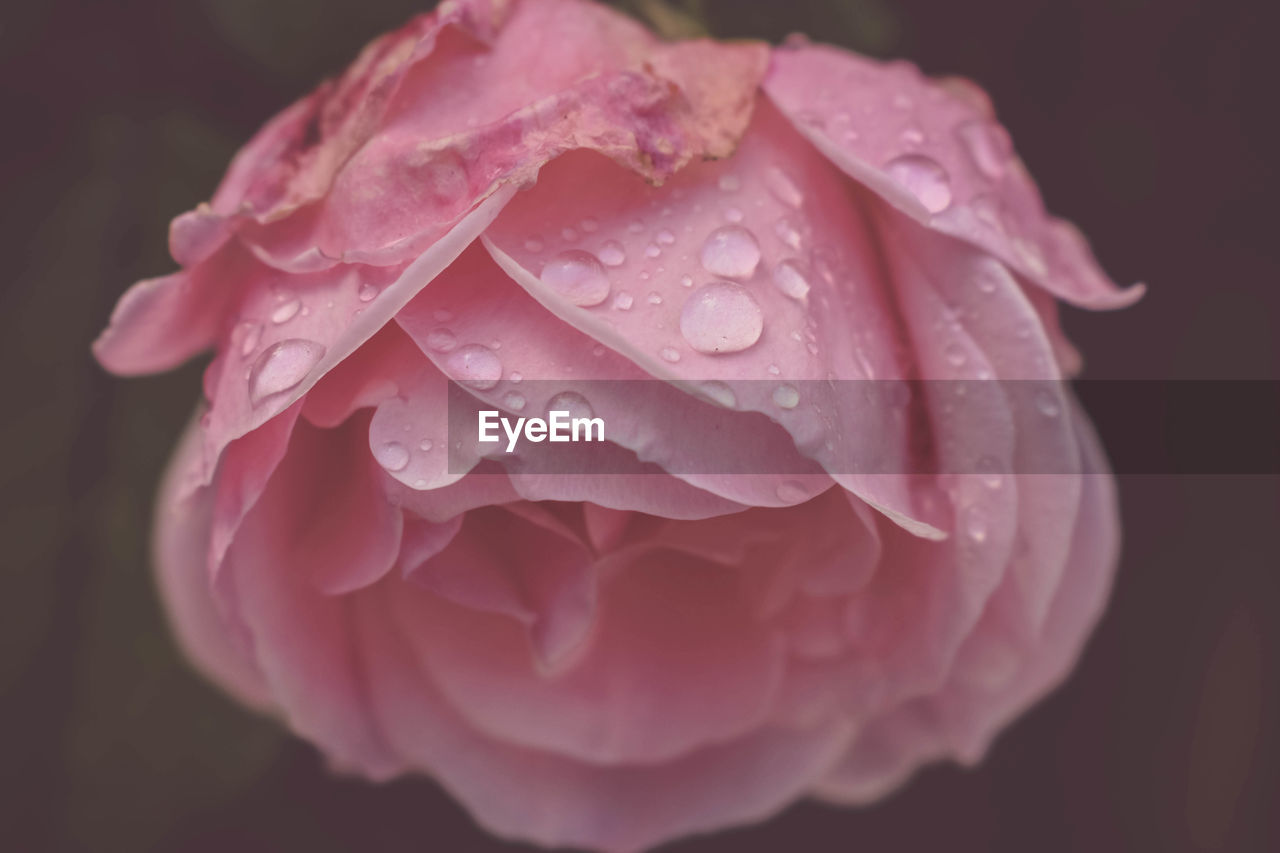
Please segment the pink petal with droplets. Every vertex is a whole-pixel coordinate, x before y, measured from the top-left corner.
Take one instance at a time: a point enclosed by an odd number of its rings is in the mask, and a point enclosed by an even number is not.
[[[557,317],[634,362],[648,375],[695,387],[709,380],[726,383],[741,410],[761,412],[787,429],[800,452],[822,464],[837,481],[919,534],[940,536],[918,505],[913,482],[905,476],[849,474],[868,467],[858,454],[870,454],[882,471],[912,471],[907,437],[887,405],[857,405],[851,394],[828,390],[822,399],[780,403],[778,394],[796,380],[905,378],[911,368],[867,223],[834,168],[799,142],[784,121],[765,105],[731,161],[692,165],[661,187],[649,187],[632,174],[588,153],[571,154],[547,166],[537,186],[516,198],[485,234],[484,241],[505,271]],[[590,217],[599,227],[572,247],[600,253],[615,245],[626,259],[608,271],[611,298],[583,307],[542,272],[554,254],[529,241],[532,235],[554,235]],[[744,315],[696,317],[697,329],[690,331],[687,304],[732,271],[719,264],[745,263],[730,299],[758,305],[764,330],[739,327]],[[804,301],[787,295],[770,280],[775,267],[796,257],[815,271]],[[689,335],[707,330],[749,344],[730,354],[701,351]],[[722,239],[729,228],[728,244],[715,243],[716,258],[703,256],[709,244]],[[824,394],[820,382],[803,386]]]
[[[769,98],[810,141],[845,172],[897,208],[939,232],[961,238],[994,254],[1029,280],[1064,300],[1092,308],[1118,308],[1131,304],[1143,295],[1141,285],[1121,292],[1107,279],[1075,227],[1047,215],[1035,184],[1013,152],[1008,135],[989,112],[989,101],[973,98],[971,85],[930,82],[909,62],[882,63],[823,45],[805,45],[776,51],[763,87]]]

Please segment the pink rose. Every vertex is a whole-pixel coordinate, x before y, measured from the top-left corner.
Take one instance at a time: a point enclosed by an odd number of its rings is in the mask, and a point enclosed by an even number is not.
[[[1056,322],[1055,298],[1091,308],[1117,308],[1139,295],[1114,289],[1073,227],[1045,215],[1038,193],[978,88],[820,45],[660,41],[633,21],[584,0],[452,0],[370,45],[348,71],[276,116],[238,155],[211,202],[174,220],[170,244],[181,271],[133,287],[94,349],[105,367],[122,375],[162,371],[213,348],[203,388],[209,404],[184,437],[161,492],[155,539],[160,584],[179,639],[199,668],[250,706],[277,715],[344,770],[380,780],[411,772],[432,774],[493,833],[543,843],[632,852],[677,836],[765,818],[802,795],[849,803],[877,799],[934,758],[976,761],[1003,725],[1066,676],[1105,600],[1118,548],[1113,486],[1095,440],[1073,401],[1050,383],[1028,407],[998,384],[959,409],[934,385],[897,407],[858,406],[830,380],[1059,379],[1078,365]],[[589,408],[608,424],[608,476],[526,468],[448,430],[450,376],[476,406],[532,415],[559,404]],[[701,461],[757,459],[773,473],[731,473]],[[1044,458],[1069,461],[1068,469],[1024,473]],[[869,453],[883,465],[874,471],[846,463]]]

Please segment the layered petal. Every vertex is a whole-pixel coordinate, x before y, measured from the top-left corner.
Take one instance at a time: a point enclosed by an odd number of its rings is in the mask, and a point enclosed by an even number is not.
[[[954,236],[986,250],[1025,277],[1056,296],[1085,307],[1120,308],[1140,299],[1142,287],[1119,291],[1103,273],[1076,227],[1047,215],[1038,190],[1014,152],[1008,133],[996,120],[989,99],[968,81],[931,82],[908,62],[878,62],[830,46],[800,43],[774,52],[763,90],[799,131],[843,171],[896,208],[943,234]]]

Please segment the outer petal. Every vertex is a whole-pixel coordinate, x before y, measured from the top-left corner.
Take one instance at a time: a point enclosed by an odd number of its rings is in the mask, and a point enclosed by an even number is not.
[[[1141,286],[1119,292],[1100,269],[1081,235],[1072,225],[1046,216],[1039,193],[1022,164],[1015,159],[1007,132],[994,119],[988,101],[970,84],[929,82],[908,62],[880,63],[828,46],[805,45],[776,51],[763,89],[796,128],[846,173],[907,214],[941,232],[964,239],[994,254],[1029,280],[1061,298],[1087,307],[1116,308],[1130,304],[1142,295]]]
[[[975,762],[1003,725],[1067,676],[1105,603],[1119,549],[1119,525],[1114,485],[1096,439],[1086,421],[1076,413],[1075,421],[1084,457],[1083,493],[1070,547],[1067,576],[1050,607],[1043,634],[1035,645],[1008,646],[1000,619],[987,616],[964,645],[954,675],[935,695],[924,697],[891,710],[862,730],[848,754],[816,790],[822,797],[839,802],[867,802],[882,796],[903,782],[923,762],[948,755]],[[1019,650],[1031,649],[1028,656],[1020,657]]]
[[[275,705],[268,685],[248,651],[238,644],[213,595],[213,581],[207,568],[207,552],[213,520],[214,491],[208,487],[191,492],[187,484],[193,470],[200,467],[200,439],[198,425],[193,422],[185,433],[168,468],[157,499],[153,553],[159,588],[174,632],[186,654],[204,674],[247,705],[258,710],[269,710]]]
[[[367,426],[358,419],[340,430],[320,431],[299,423],[291,450],[228,550],[225,566],[228,603],[248,633],[256,660],[283,715],[298,733],[323,745],[341,769],[356,769],[373,778],[385,778],[399,768],[369,715],[364,670],[366,664],[349,642],[349,597],[328,594],[324,587],[355,588],[386,573],[396,558],[399,542],[399,510],[381,511],[375,504],[387,502],[364,491],[352,466],[369,463],[361,448]],[[329,514],[325,503],[346,493],[371,506],[344,505],[345,513]],[[343,485],[338,491],[324,487],[327,477]]]

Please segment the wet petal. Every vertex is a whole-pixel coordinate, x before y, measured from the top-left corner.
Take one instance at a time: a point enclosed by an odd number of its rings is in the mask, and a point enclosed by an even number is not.
[[[992,253],[1029,280],[1061,298],[1086,307],[1119,308],[1139,299],[1142,287],[1119,291],[1101,270],[1082,237],[1071,225],[1046,215],[1037,189],[1013,151],[1007,132],[995,121],[985,97],[975,98],[972,84],[935,83],[922,76],[915,66],[902,62],[882,63],[825,45],[805,45],[776,51],[763,89],[794,126],[841,169],[897,208],[942,233],[958,237]]]
[[[919,534],[940,535],[925,517],[907,476],[848,474],[879,464],[881,471],[913,471],[907,433],[889,405],[859,405],[853,394],[828,391],[821,399],[801,400],[793,380],[900,379],[912,370],[869,230],[838,174],[820,156],[800,144],[783,120],[763,107],[732,161],[691,165],[663,187],[649,187],[624,170],[589,154],[570,154],[547,167],[537,186],[514,201],[484,236],[491,253],[510,276],[557,317],[635,363],[647,374],[694,388],[710,380],[727,384],[740,410],[758,412],[783,425],[802,454],[820,462],[837,481]],[[611,299],[582,306],[544,274],[556,251],[587,250],[607,265]],[[803,299],[773,283],[773,273],[781,264],[801,260],[813,281]],[[586,219],[596,226],[586,238],[575,227]],[[547,248],[563,232],[574,238]],[[705,344],[717,336],[729,346]],[[824,393],[820,382],[803,386]]]

